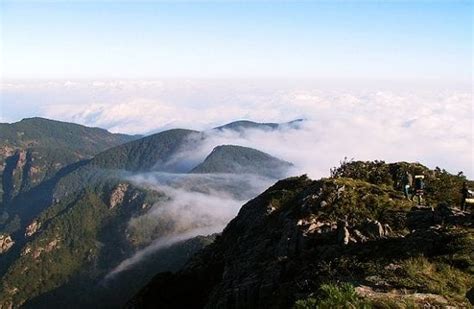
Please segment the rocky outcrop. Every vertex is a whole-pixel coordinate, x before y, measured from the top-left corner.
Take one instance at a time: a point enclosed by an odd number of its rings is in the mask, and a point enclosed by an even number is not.
[[[15,242],[13,241],[11,236],[6,234],[0,234],[0,254],[2,254],[6,252],[11,249]]]
[[[398,192],[387,186],[373,185],[367,182],[348,179],[324,179],[316,182],[302,177],[280,181],[261,195],[243,206],[238,215],[225,229],[215,242],[195,256],[182,270],[175,274],[161,273],[128,304],[130,308],[139,308],[149,306],[172,308],[291,308],[297,299],[314,294],[324,282],[343,282],[366,283],[369,289],[359,291],[362,296],[390,301],[390,290],[406,291],[410,296],[392,297],[396,300],[415,299],[417,303],[428,303],[432,300],[438,304],[463,306],[466,302],[457,302],[435,293],[426,288],[426,282],[414,288],[411,282],[419,281],[416,265],[409,274],[399,263],[420,256],[448,259],[461,250],[457,244],[465,242],[464,250],[474,247],[471,223],[460,218],[461,214],[444,211],[444,222],[453,222],[449,226],[433,225],[433,212],[441,216],[440,210],[410,209],[413,205],[411,201],[404,199],[402,191]],[[427,226],[421,222],[430,222]]]
[[[443,203],[442,203],[436,207],[418,206],[414,206],[407,215],[407,226],[412,230],[421,229],[438,225],[450,224],[461,225],[474,226],[474,222],[471,213],[462,211],[454,207],[450,207]]]
[[[21,149],[15,151],[13,155],[5,158],[5,162],[3,170],[2,180],[3,192],[3,201],[8,202],[22,191],[28,184],[30,180],[30,172],[31,164],[32,160],[30,151]]]
[[[21,253],[21,256],[25,256],[29,254],[32,250],[32,249],[30,245],[26,245],[23,249]]]
[[[40,246],[34,249],[35,250],[29,250],[25,249],[24,254],[27,254],[31,252],[32,251],[32,255],[34,259],[36,259],[40,257],[43,252],[47,253],[59,247],[59,245],[61,240],[57,235],[57,237],[50,241],[44,246],[42,247]]]
[[[350,234],[348,229],[347,226],[347,222],[342,222],[338,224],[338,228],[337,233],[338,243],[345,245],[349,244],[349,243],[351,240]]]
[[[368,219],[367,220],[363,226],[363,230],[367,236],[368,235],[371,238],[380,238],[384,237],[386,233],[385,232],[384,228],[380,222],[376,220],[372,220]]]
[[[109,203],[109,209],[112,209],[121,204],[124,200],[124,198],[129,187],[129,185],[125,183],[121,183],[117,185],[117,186],[112,192],[110,196]]]
[[[35,220],[31,223],[31,224],[26,227],[25,234],[26,237],[30,237],[34,235],[40,228],[41,227],[41,223],[39,221]]]

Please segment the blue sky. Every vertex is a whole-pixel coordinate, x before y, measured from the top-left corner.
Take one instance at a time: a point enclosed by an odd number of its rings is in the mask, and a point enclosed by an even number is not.
[[[259,148],[299,165],[315,175],[321,175],[343,158],[419,161],[431,167],[439,165],[453,172],[464,170],[471,178],[474,174],[473,150],[472,67],[472,1],[225,1],[126,1],[16,1],[0,0],[1,11],[0,122],[14,122],[26,117],[37,116],[101,127],[116,132],[144,134],[174,127],[204,129],[238,119],[279,122],[302,118],[309,120],[307,129],[293,136],[278,136],[273,140],[256,139],[241,144]]]
[[[443,80],[469,82],[472,74],[472,1],[334,1],[194,1],[190,2],[154,1],[134,2],[96,1],[1,1],[1,34],[2,74],[5,79],[150,78],[281,78]]]

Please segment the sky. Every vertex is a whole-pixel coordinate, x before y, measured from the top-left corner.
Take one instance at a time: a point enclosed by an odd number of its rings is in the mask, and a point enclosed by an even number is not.
[[[472,1],[273,1],[269,0],[225,1],[120,1],[102,0],[44,1],[0,0],[0,122],[14,122],[26,117],[37,116],[104,128],[116,133],[148,134],[176,127],[204,130],[239,119],[267,122],[283,122],[301,118],[308,119],[306,129],[295,135],[276,135],[271,138],[255,135],[238,143],[255,147],[296,163],[316,177],[322,176],[342,158],[419,161],[431,167],[442,166],[455,173],[461,170],[474,178],[473,148],[474,117],[472,96],[473,44]],[[237,143],[233,137],[220,142]]]
[[[1,0],[2,74],[5,79],[45,79],[188,78],[297,78],[446,80],[470,83],[472,70],[472,1],[251,1],[106,1],[43,1]]]

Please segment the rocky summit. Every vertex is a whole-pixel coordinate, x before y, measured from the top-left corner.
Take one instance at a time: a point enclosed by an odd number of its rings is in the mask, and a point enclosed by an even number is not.
[[[313,181],[304,175],[279,181],[259,196],[244,205],[235,219],[231,221],[220,236],[210,245],[198,252],[179,272],[159,274],[128,303],[128,308],[380,308],[434,308],[449,307],[470,308],[474,303],[474,220],[472,212],[458,210],[461,197],[459,193],[465,178],[462,174],[452,175],[441,169],[430,170],[420,164],[392,163],[377,162],[346,162],[331,171],[331,177]],[[403,176],[406,172],[425,175],[425,198],[421,204],[405,197],[402,191]]]

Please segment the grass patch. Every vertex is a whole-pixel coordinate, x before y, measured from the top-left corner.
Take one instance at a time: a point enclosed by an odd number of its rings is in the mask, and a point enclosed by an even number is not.
[[[323,284],[320,288],[316,296],[297,301],[294,306],[295,309],[305,309],[318,308],[322,309],[339,308],[372,308],[371,303],[358,296],[352,284],[347,283],[340,284]]]
[[[407,287],[427,292],[441,295],[458,300],[464,300],[466,291],[474,285],[474,278],[473,276],[445,263],[435,262],[431,262],[423,256],[410,258],[402,262],[402,266],[407,276],[404,278],[400,279],[401,283]]]

